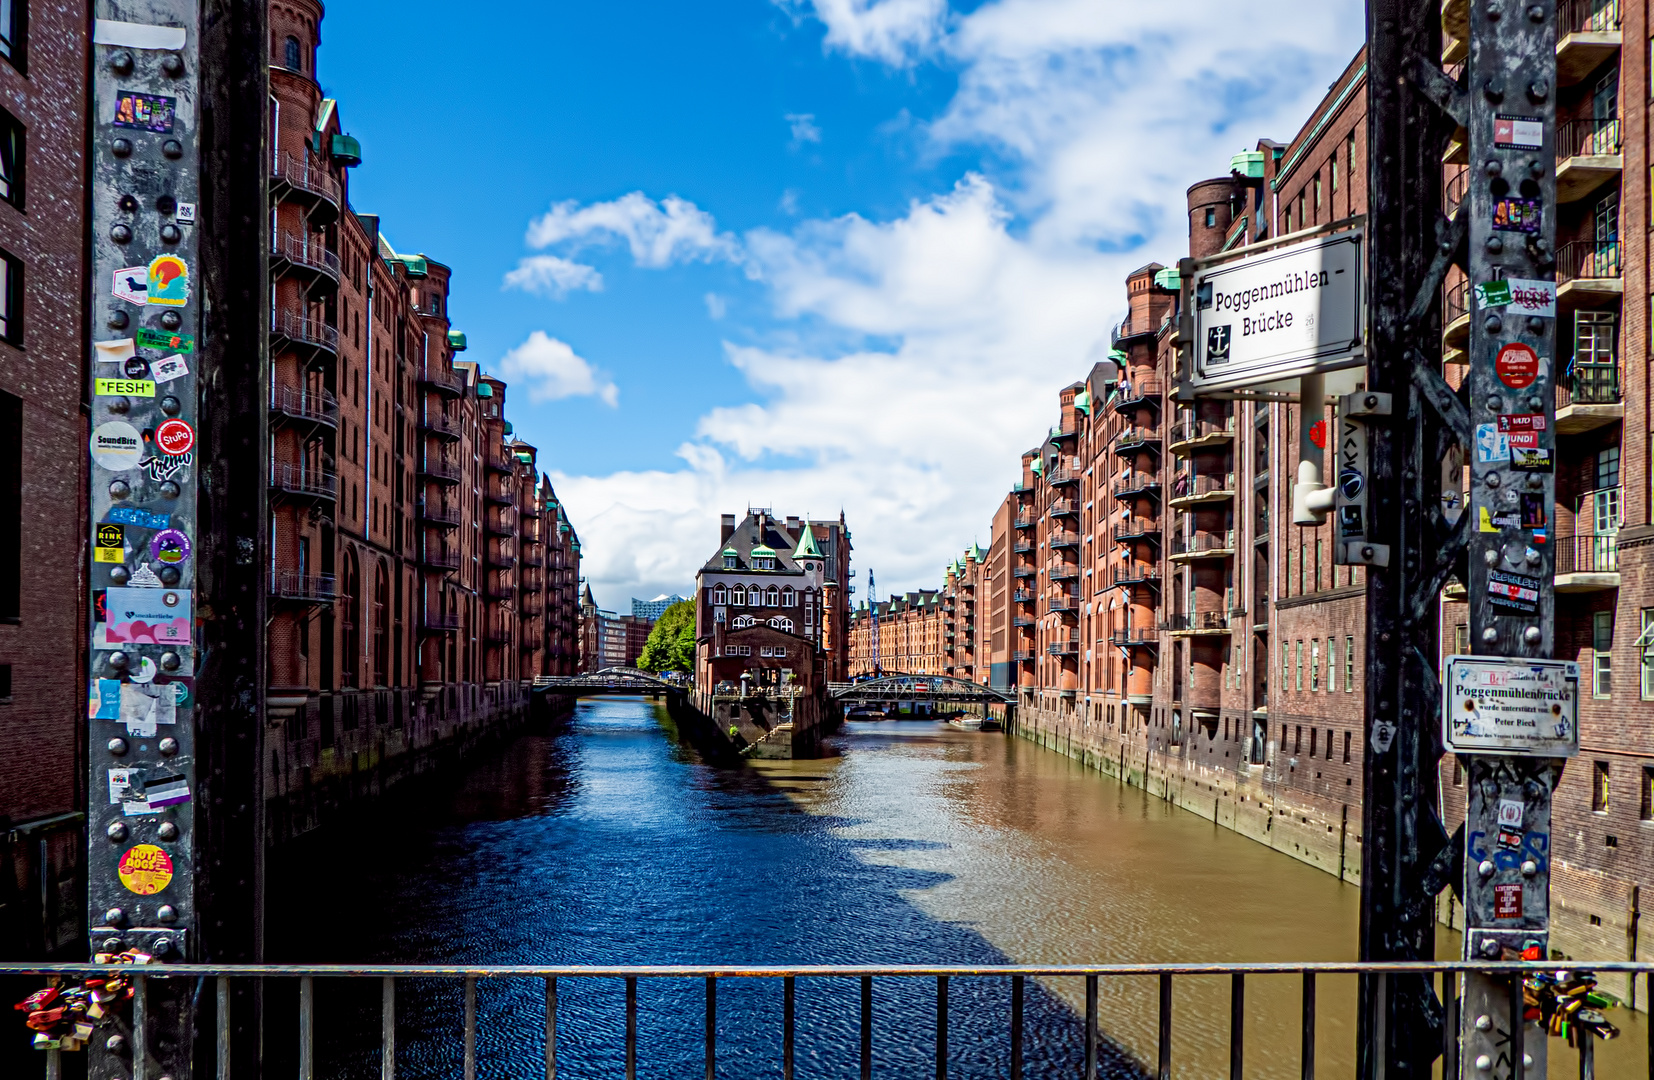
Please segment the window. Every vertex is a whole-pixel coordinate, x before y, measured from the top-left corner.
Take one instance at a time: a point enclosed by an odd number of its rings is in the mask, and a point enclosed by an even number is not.
[[[725,588],[721,584],[713,589],[712,598],[712,603],[717,606],[723,606],[727,604],[728,598],[728,594]]]
[[[1327,688],[1328,692],[1336,691],[1336,667],[1337,663],[1336,638],[1330,637],[1327,640]]]
[[[1319,214],[1323,206],[1322,185],[1322,179],[1318,172],[1313,181],[1314,195],[1314,203],[1317,216],[1317,220],[1319,220]]]
[[[18,0],[0,0],[0,56],[6,57],[17,71],[24,72],[24,23],[22,5]]]
[[[768,619],[768,625],[776,629],[789,633],[793,632],[794,622],[789,618],[777,616]]]
[[[1292,232],[1292,211],[1290,203],[1283,212],[1283,234]]]
[[[1283,689],[1289,684],[1291,672],[1289,646],[1288,642],[1282,642],[1280,651],[1281,659],[1281,685]]]
[[[1593,765],[1592,796],[1592,811],[1598,813],[1607,813],[1609,805],[1609,763],[1602,761],[1595,761]]]
[[[784,658],[787,654],[787,648],[784,646],[775,646],[773,650],[773,655],[778,658]]]
[[[1345,730],[1343,741],[1343,750],[1342,759],[1344,764],[1349,764],[1352,760],[1352,736],[1351,732]]]
[[[1592,692],[1594,697],[1607,698],[1611,696],[1611,654],[1613,634],[1614,616],[1612,612],[1595,612],[1593,616],[1593,628]]]
[[[727,554],[723,556],[724,569],[736,569],[738,565],[738,557],[732,554]]]
[[[11,203],[19,209],[23,209],[24,179],[24,128],[9,112],[0,107],[0,199]]]
[[[737,585],[731,591],[730,602],[731,606],[745,606],[747,603],[747,594],[744,587]]]
[[[1330,158],[1329,165],[1329,171],[1331,191],[1336,194],[1339,189],[1339,179],[1338,154],[1335,149]]]
[[[1469,630],[1467,622],[1454,625],[1453,634],[1453,652],[1459,655],[1469,653]]]
[[[1640,614],[1640,633],[1636,643],[1639,657],[1640,677],[1640,697],[1645,700],[1654,700],[1654,608],[1642,608]]]
[[[779,606],[780,600],[780,593],[777,587],[772,586],[767,590],[765,600],[766,606],[775,607]]]
[[[782,591],[781,598],[781,607],[796,607],[797,595],[789,586]]]
[[[1310,734],[1309,757],[1313,758],[1317,756],[1318,732],[1317,728],[1311,727]]]
[[[300,43],[296,37],[290,36],[286,38],[284,50],[284,64],[289,69],[297,71],[303,71]]]
[[[1348,135],[1346,141],[1346,167],[1350,175],[1354,176],[1356,169],[1356,157],[1357,137],[1356,132],[1352,130]]]
[[[1354,672],[1354,636],[1346,636],[1345,640],[1344,663],[1344,692],[1352,693],[1355,685]]]
[[[1595,488],[1600,489],[1619,487],[1620,482],[1620,461],[1621,453],[1619,445],[1601,449],[1596,455],[1595,478]]]
[[[1617,312],[1610,310],[1593,311],[1581,310],[1576,312],[1574,351],[1575,364],[1611,364],[1617,361]]]
[[[1654,820],[1654,768],[1645,765],[1642,770],[1640,800],[1640,816],[1642,820]]]
[[[760,647],[760,657],[772,657],[772,646],[764,645]]]
[[[757,625],[757,620],[754,616],[748,615],[742,615],[734,618],[731,623],[731,629],[743,629]]]
[[[1216,215],[1215,208],[1207,207],[1204,215],[1206,228],[1213,228],[1216,224]]]
[[[20,619],[22,510],[21,495],[23,428],[22,399],[0,391],[0,622],[15,622]]]
[[[22,262],[7,252],[0,250],[0,339],[20,348],[23,344],[22,304],[23,268]]]
[[[1301,753],[1302,748],[1303,730],[1302,725],[1295,725],[1294,748],[1293,752],[1295,756]]]
[[[1311,655],[1310,674],[1310,688],[1312,692],[1320,690],[1320,664],[1321,656],[1319,638],[1310,642]],[[1312,753],[1313,755],[1314,736],[1312,731]]]
[[[1334,742],[1335,733],[1332,729],[1328,729],[1326,744],[1325,757],[1327,761],[1333,760]]]

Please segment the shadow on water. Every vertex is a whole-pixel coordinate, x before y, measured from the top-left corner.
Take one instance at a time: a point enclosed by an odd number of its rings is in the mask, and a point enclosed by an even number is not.
[[[663,711],[641,699],[582,700],[570,726],[523,737],[438,786],[400,795],[352,824],[290,844],[271,859],[268,917],[273,961],[579,964],[1001,964],[1015,961],[965,922],[937,919],[911,900],[950,883],[950,873],[893,864],[888,858],[946,852],[946,841],[856,835],[858,819],[803,809],[789,791],[837,782],[821,762],[787,763],[797,771],[708,767],[672,734]],[[705,991],[701,980],[643,980],[638,990],[640,1076],[688,1075],[703,1068]],[[505,1078],[532,1073],[544,1052],[544,987],[537,979],[479,984],[478,1076]],[[459,981],[408,980],[398,990],[398,1076],[445,1078],[460,1075],[462,991]],[[623,1056],[625,1000],[620,980],[562,980],[559,985],[559,1066],[575,1076],[614,1074]],[[780,1071],[783,988],[778,981],[726,979],[718,984],[718,1069],[730,1077]],[[853,979],[800,979],[797,988],[797,1073],[849,1077],[859,1071],[859,983]],[[336,980],[318,983],[318,1077],[367,1077],[378,1073],[379,985]],[[1008,1075],[1009,980],[961,978],[949,987],[950,1075],[980,1077]],[[935,981],[880,979],[874,990],[874,1068],[884,1075],[934,1069]],[[1028,980],[1023,1058],[1028,1077],[1078,1075],[1083,1054],[1083,1022],[1064,998]],[[1141,1076],[1132,1057],[1105,1039],[1100,1066],[1103,1076]],[[292,1030],[294,986],[274,990],[274,1031]],[[291,1040],[274,1037],[276,1056],[293,1051]]]

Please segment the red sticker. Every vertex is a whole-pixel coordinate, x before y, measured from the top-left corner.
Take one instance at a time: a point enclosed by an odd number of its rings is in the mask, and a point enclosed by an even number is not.
[[[169,456],[177,456],[187,453],[194,447],[195,433],[187,422],[176,419],[170,419],[163,422],[157,429],[155,435],[155,443],[162,452]]]
[[[1522,900],[1523,886],[1518,883],[1512,884],[1494,884],[1495,918],[1504,919],[1514,919],[1523,917]]]
[[[1311,425],[1309,434],[1313,445],[1319,449],[1325,449],[1327,442],[1327,425],[1325,420],[1315,422]]]
[[[1535,382],[1539,369],[1539,356],[1530,346],[1520,343],[1510,343],[1500,348],[1495,361],[1496,373],[1503,383],[1513,389],[1524,389]]]

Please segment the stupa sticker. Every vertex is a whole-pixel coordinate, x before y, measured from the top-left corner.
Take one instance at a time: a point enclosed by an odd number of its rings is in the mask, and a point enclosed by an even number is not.
[[[180,307],[188,303],[190,291],[190,271],[184,260],[177,255],[160,255],[152,260],[147,267],[147,304]]]

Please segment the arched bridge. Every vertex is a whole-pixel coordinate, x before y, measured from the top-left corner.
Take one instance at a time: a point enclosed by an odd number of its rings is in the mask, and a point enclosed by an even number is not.
[[[937,676],[893,673],[878,678],[849,683],[834,683],[829,686],[831,698],[843,704],[877,704],[907,701],[995,705],[1015,705],[1015,696],[976,682],[949,676]]]
[[[563,694],[581,696],[604,694],[631,695],[686,694],[688,688],[667,681],[650,672],[628,667],[611,667],[592,672],[568,676],[544,676],[535,678],[533,686],[534,692]]]

